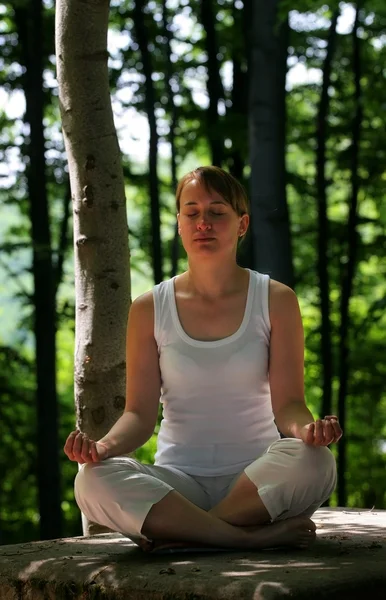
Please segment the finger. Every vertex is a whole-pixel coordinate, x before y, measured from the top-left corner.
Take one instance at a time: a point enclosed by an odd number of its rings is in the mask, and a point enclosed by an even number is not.
[[[311,423],[308,429],[307,437],[306,440],[306,444],[313,445],[314,443],[314,437],[315,427],[315,423]]]
[[[336,442],[342,437],[343,433],[339,423],[337,420],[332,419],[330,422],[334,430],[334,432],[335,442]]]
[[[335,434],[334,429],[332,423],[328,420],[324,420],[324,433],[325,445],[328,445],[335,441]]]
[[[73,446],[73,454],[76,461],[82,464],[83,464],[83,460],[81,456],[83,441],[83,433],[79,431],[75,438]]]
[[[74,460],[73,451],[73,447],[74,441],[78,432],[78,430],[74,430],[76,431],[71,432],[67,438],[67,439],[64,446],[64,451],[67,456],[72,460]]]
[[[320,445],[324,445],[324,440],[323,423],[321,419],[317,419],[315,423],[315,445],[319,446]]]
[[[90,456],[90,443],[89,439],[87,435],[83,435],[83,440],[81,452],[81,457],[84,462],[92,462],[92,460]]]
[[[100,460],[96,446],[96,442],[92,441],[90,443],[90,451],[91,457],[93,462],[100,462]]]
[[[334,415],[328,415],[324,417],[324,419],[328,419],[329,420],[333,419],[338,420],[338,417]]]

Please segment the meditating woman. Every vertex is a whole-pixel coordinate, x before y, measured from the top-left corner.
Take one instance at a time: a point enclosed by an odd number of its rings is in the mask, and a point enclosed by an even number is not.
[[[84,433],[77,430],[69,434],[64,450],[70,459],[82,464],[75,480],[75,500],[87,518],[129,537],[144,549],[150,550],[165,541],[223,548],[257,549],[282,546],[307,547],[315,538],[315,525],[310,518],[317,508],[328,499],[336,486],[336,463],[328,445],[338,441],[342,434],[337,418],[331,414],[315,421],[304,400],[304,346],[302,322],[297,297],[290,288],[264,274],[237,266],[236,255],[239,240],[245,235],[249,224],[248,203],[244,189],[231,175],[216,167],[201,167],[188,174],[180,181],[176,195],[179,231],[188,259],[188,271],[159,284],[133,302],[129,314],[127,334],[127,386],[125,411],[108,433],[99,441],[90,440]],[[164,406],[154,465],[146,465],[124,455],[133,452],[151,438],[156,424],[160,400]]]

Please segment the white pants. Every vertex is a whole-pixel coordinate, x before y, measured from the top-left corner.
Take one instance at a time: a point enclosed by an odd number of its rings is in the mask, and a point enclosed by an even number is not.
[[[75,496],[78,506],[88,519],[121,533],[133,540],[148,539],[141,532],[146,517],[151,508],[171,491],[175,490],[203,509],[209,510],[221,501],[235,484],[241,473],[210,477],[192,476],[172,467],[140,464],[137,460],[125,457],[116,457],[97,463],[90,463],[82,465],[75,479]],[[328,448],[308,446],[298,439],[286,438],[274,442],[262,455],[243,470],[256,487],[258,493],[273,521],[300,515],[311,516],[323,502],[327,500],[336,487],[336,466],[334,457]]]

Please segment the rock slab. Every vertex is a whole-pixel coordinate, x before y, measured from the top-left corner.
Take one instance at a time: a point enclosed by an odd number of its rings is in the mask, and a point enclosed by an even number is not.
[[[0,547],[0,600],[270,600],[283,599],[310,600],[386,600],[386,511],[321,508],[312,517],[318,526],[316,543],[308,550],[279,550],[200,553],[194,552],[165,555],[146,555],[127,538],[118,534],[106,534],[90,537],[71,538],[4,546]]]

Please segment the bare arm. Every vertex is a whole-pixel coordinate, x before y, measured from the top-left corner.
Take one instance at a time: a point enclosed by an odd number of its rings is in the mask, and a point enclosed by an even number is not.
[[[336,416],[331,415],[315,421],[312,414],[306,406],[304,395],[304,337],[302,321],[298,301],[296,295],[290,288],[276,281],[270,281],[270,309],[271,331],[269,376],[271,391],[272,406],[276,422],[279,429],[285,436],[302,439],[307,444],[315,446],[325,446],[338,441],[343,434]]]
[[[152,292],[148,292],[135,300],[132,304],[130,309],[127,329],[126,354],[126,404],[124,412],[105,437],[98,441],[107,447],[109,457],[129,453],[141,446],[149,439],[154,431],[157,419],[161,384],[157,346],[154,337],[154,309]]]
[[[135,300],[130,309],[127,329],[126,348],[127,363],[126,378],[126,406],[123,414],[104,437],[97,442],[90,440],[86,434],[77,430],[72,432],[68,437],[65,444],[64,451],[70,459],[79,463],[98,462],[107,458],[129,453],[141,446],[152,436],[157,419],[161,382],[158,357],[158,352],[153,332],[154,326],[154,309],[152,292],[148,292]]]
[[[270,308],[271,334],[269,368],[269,374],[272,404],[273,411],[278,428],[286,437],[300,437],[300,429],[315,420],[306,405],[304,395],[304,336],[301,316],[297,298],[294,292],[288,287],[276,281],[270,281]]]

